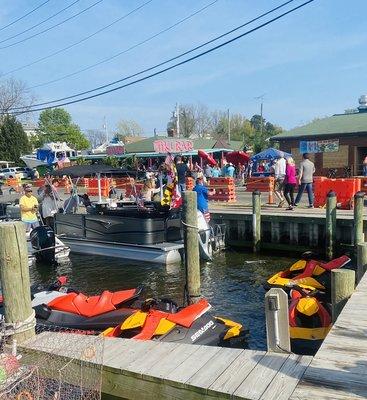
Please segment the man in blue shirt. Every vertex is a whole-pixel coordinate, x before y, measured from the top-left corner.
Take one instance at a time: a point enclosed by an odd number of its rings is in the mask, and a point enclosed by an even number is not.
[[[208,190],[208,189],[204,184],[203,178],[197,178],[196,180],[196,184],[193,190],[197,193],[197,209],[203,213],[204,213],[208,211],[208,194],[212,192]]]

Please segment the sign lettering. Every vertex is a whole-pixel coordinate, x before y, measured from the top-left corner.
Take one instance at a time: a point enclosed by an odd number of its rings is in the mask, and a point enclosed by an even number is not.
[[[179,139],[165,139],[163,140],[157,140],[153,142],[154,150],[157,153],[177,153],[193,151],[194,148],[193,143],[191,140]]]

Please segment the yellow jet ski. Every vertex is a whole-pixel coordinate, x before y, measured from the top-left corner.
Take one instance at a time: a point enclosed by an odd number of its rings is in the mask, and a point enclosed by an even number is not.
[[[349,257],[344,255],[329,262],[324,262],[311,259],[310,260],[302,259],[296,262],[289,268],[283,271],[277,273],[267,280],[267,283],[264,285],[267,290],[273,287],[278,287],[286,289],[292,286],[297,285],[305,289],[311,290],[318,289],[330,293],[330,270],[341,268],[348,264],[351,260]]]

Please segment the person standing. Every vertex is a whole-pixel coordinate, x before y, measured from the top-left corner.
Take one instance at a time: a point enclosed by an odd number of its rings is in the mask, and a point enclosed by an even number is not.
[[[58,210],[58,206],[57,201],[50,185],[46,185],[45,188],[43,195],[41,206],[42,212],[42,216],[46,225],[47,225],[53,229],[54,227],[54,216],[57,212]]]
[[[39,226],[39,223],[37,215],[38,208],[39,204],[37,199],[32,193],[32,187],[29,183],[24,186],[25,195],[21,196],[19,201],[21,216],[21,220],[25,223],[26,229],[26,233],[33,229]]]
[[[205,213],[204,214],[208,212],[208,194],[212,192],[212,190],[210,190],[204,185],[204,181],[203,178],[197,178],[195,187],[193,189],[197,194],[197,209],[203,213]]]
[[[216,167],[215,165],[212,171],[212,176],[213,178],[217,178],[220,177],[221,173],[221,172],[220,168],[216,165]]]
[[[283,153],[280,153],[280,157],[277,159],[275,164],[274,165],[275,188],[274,192],[278,199],[279,199],[279,203],[278,206],[279,208],[283,206],[285,202],[285,199],[283,195],[284,186],[284,182],[286,174],[286,161]]]
[[[306,188],[309,202],[309,208],[313,208],[314,197],[313,192],[313,176],[315,172],[315,166],[313,162],[309,158],[309,153],[305,153],[303,156],[303,160],[300,164],[298,180],[299,185],[298,192],[295,202],[294,206],[298,206],[299,203]]]
[[[366,155],[363,161],[363,176],[365,176],[366,178],[367,174],[367,155]]]
[[[230,162],[226,170],[226,177],[228,177],[233,178],[234,176],[235,169],[232,163]]]
[[[176,159],[176,168],[178,180],[178,184],[179,186],[180,192],[182,192],[186,190],[186,176],[189,169],[186,163],[183,162],[181,156],[178,156]]]
[[[289,157],[286,161],[286,174],[284,184],[285,182],[284,191],[284,196],[289,206],[286,210],[293,210],[294,206],[294,191],[297,183],[296,170],[295,164],[293,158]]]
[[[213,170],[211,166],[208,164],[207,165],[206,163],[205,170],[204,174],[207,179],[212,177]]]

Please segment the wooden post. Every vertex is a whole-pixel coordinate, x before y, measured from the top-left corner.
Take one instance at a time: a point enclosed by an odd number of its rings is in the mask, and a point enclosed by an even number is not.
[[[268,351],[277,352],[290,352],[289,316],[288,315],[288,297],[284,290],[277,288],[272,288],[265,294],[265,311],[266,321],[267,343]]]
[[[356,280],[356,284],[358,284],[366,271],[367,271],[367,243],[359,243],[357,246],[357,265]]]
[[[337,201],[335,192],[331,191],[327,194],[326,213],[326,256],[328,260],[332,260],[334,258],[336,238],[336,211]]]
[[[199,248],[198,233],[197,224],[198,226],[197,209],[197,194],[193,191],[185,191],[183,194],[183,212],[184,234],[185,267],[186,269],[186,279],[188,295],[188,301],[190,305],[200,300],[201,296],[200,269]]]
[[[365,193],[360,191],[361,192],[357,192],[354,196],[354,236],[355,256],[357,253],[357,245],[360,243],[364,242],[363,216],[364,206],[364,199]]]
[[[347,301],[354,291],[355,287],[355,271],[347,269],[336,269],[331,271],[331,292],[332,314],[332,318],[333,322],[335,322]]]
[[[30,284],[28,260],[28,252],[26,240],[25,229],[23,222],[19,221],[15,222],[0,223],[0,274],[2,285],[2,292],[4,300],[5,323],[16,323],[23,322],[31,317],[32,312],[30,288]],[[17,343],[21,343],[35,335],[35,330],[33,328],[24,332],[17,333],[13,335],[13,339],[17,339]]]
[[[253,252],[256,252],[255,253],[259,251],[261,246],[261,194],[259,190],[255,190],[252,194],[252,205],[253,239]]]

